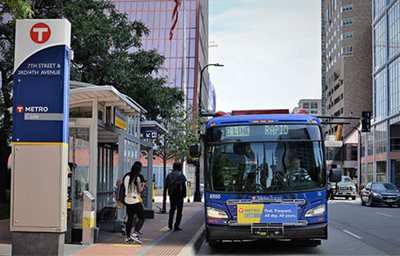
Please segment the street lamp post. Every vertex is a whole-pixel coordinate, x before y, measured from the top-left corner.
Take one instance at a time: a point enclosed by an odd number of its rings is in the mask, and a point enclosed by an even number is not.
[[[200,76],[199,92],[198,103],[198,112],[200,118],[202,115],[202,89],[203,73],[207,67],[208,68],[210,66],[223,67],[224,65],[217,63],[210,63],[212,64],[208,64],[201,69]],[[201,202],[200,183],[200,160],[198,164],[196,167],[195,179],[196,179],[195,189],[194,198],[193,202]],[[200,126],[199,128],[199,135],[200,133]]]

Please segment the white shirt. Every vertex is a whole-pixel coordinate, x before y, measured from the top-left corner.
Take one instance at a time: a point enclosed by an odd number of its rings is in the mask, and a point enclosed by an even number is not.
[[[131,191],[129,191],[129,182],[130,176],[128,175],[127,174],[124,180],[125,190],[125,203],[128,204],[133,204],[140,203],[142,200],[139,193],[137,192],[137,188],[136,184],[138,184],[140,183],[140,179],[138,176],[136,182],[134,180],[132,183]]]

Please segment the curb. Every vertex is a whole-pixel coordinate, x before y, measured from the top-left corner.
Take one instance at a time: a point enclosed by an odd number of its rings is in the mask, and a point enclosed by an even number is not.
[[[196,255],[197,251],[199,250],[201,245],[204,240],[205,236],[205,229],[203,224],[199,229],[194,235],[190,241],[183,247],[177,255],[180,256],[187,256]]]

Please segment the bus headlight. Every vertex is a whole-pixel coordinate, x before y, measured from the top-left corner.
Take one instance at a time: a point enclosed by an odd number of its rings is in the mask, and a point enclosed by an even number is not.
[[[215,208],[211,207],[207,207],[207,216],[213,218],[228,218],[228,215],[222,210]]]
[[[305,217],[312,217],[319,216],[325,214],[326,210],[326,206],[327,205],[324,204],[320,205],[316,207],[310,209],[306,212]]]

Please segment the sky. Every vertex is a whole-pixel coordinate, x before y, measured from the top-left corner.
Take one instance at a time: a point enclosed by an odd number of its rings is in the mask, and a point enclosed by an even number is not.
[[[209,0],[209,42],[215,41],[217,47],[209,47],[209,63],[221,63],[224,67],[209,66],[210,79],[214,85],[217,96],[216,111],[228,111],[242,109],[257,109],[286,108],[290,110],[297,106],[300,99],[321,99],[321,67],[320,0]]]

